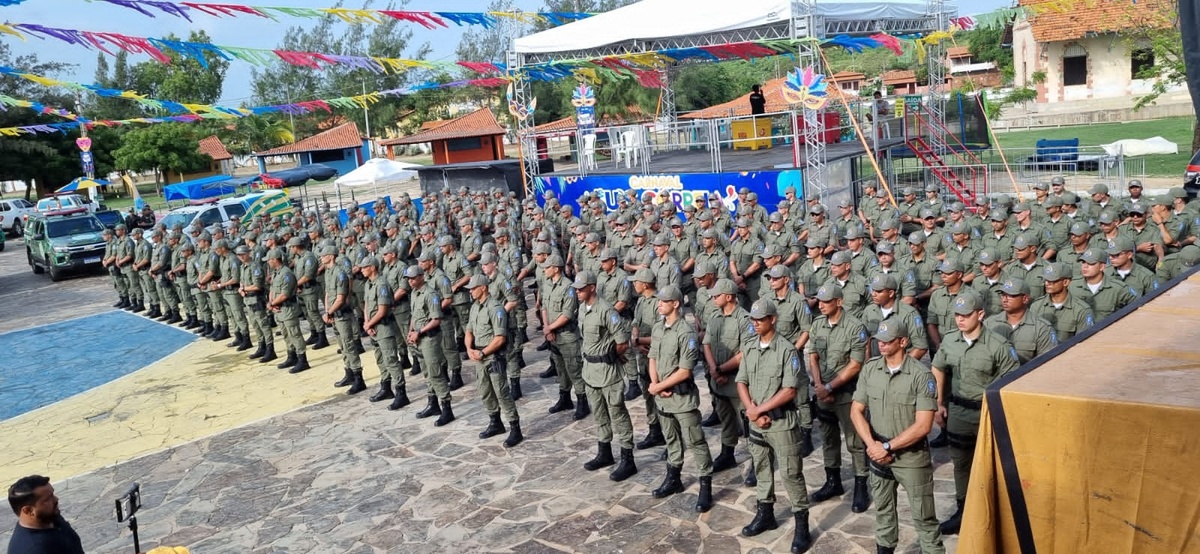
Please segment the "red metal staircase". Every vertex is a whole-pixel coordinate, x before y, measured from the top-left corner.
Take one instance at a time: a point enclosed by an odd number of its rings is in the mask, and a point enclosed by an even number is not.
[[[987,194],[987,166],[951,132],[941,123],[930,117],[922,104],[919,110],[912,114],[915,128],[909,128],[906,143],[925,168],[932,174],[969,209],[974,207],[976,196]]]

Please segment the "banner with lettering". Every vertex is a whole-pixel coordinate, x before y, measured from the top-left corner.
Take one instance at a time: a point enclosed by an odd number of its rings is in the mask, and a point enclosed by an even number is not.
[[[785,190],[790,186],[795,187],[797,197],[803,197],[802,171],[798,169],[743,172],[666,174],[662,175],[603,175],[575,176],[541,176],[537,178],[536,191],[539,202],[544,202],[544,192],[553,191],[562,205],[569,205],[578,213],[578,200],[586,191],[595,194],[605,201],[611,211],[618,207],[618,199],[634,189],[639,200],[649,197],[655,205],[669,201],[674,203],[681,209],[706,196],[719,197],[728,211],[736,210],[738,191],[744,187],[757,194],[759,203],[769,212],[774,211],[776,206],[785,196]]]

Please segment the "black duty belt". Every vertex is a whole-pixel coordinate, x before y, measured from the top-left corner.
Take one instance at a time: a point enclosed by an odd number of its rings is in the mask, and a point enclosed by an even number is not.
[[[944,430],[947,438],[947,442],[952,446],[963,448],[974,448],[978,437],[974,435],[965,435],[949,432],[948,430]]]
[[[973,400],[952,394],[950,397],[950,402],[963,408],[977,411],[982,409],[982,400]]]

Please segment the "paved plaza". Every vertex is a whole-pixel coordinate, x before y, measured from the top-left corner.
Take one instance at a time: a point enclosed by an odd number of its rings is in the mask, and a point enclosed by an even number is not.
[[[526,441],[512,450],[502,447],[503,435],[481,442],[476,435],[488,423],[475,394],[473,364],[465,363],[467,386],[454,393],[456,421],[441,429],[413,416],[424,404],[425,379],[412,377],[407,388],[414,405],[394,413],[367,401],[368,392],[350,398],[330,384],[342,375],[335,347],[309,353],[314,369],[296,376],[270,365],[254,364],[219,343],[198,339],[139,370],[91,390],[0,423],[7,447],[0,450],[0,477],[7,483],[26,473],[49,474],[55,482],[64,516],[78,529],[88,552],[130,552],[133,546],[129,532],[113,521],[113,501],[133,482],[141,483],[144,499],[140,532],[144,550],[159,545],[183,545],[198,553],[367,552],[787,552],[793,531],[785,492],[775,508],[782,527],[751,539],[738,535],[754,514],[754,491],[740,482],[749,455],[743,443],[736,452],[742,467],[714,475],[715,509],[704,515],[693,513],[698,483],[690,455],[683,470],[687,492],[660,501],[649,493],[663,477],[662,447],[635,453],[639,474],[624,483],[609,482],[606,469],[592,474],[581,468],[596,450],[592,418],[573,423],[569,413],[546,414],[557,392],[557,382],[535,377],[546,365],[545,354],[526,349],[525,399],[518,402]],[[8,332],[83,315],[107,313],[112,299],[105,277],[92,275],[54,284],[28,272],[21,243],[14,240],[0,258],[0,346],[8,350],[21,334]],[[874,513],[851,514],[848,495],[813,506],[814,553],[874,553]],[[945,450],[935,451],[935,489],[941,518],[953,512],[952,475]],[[904,495],[900,495],[901,552],[918,552]],[[77,341],[63,363],[82,369],[94,362],[92,350]],[[804,461],[810,491],[819,487],[825,477],[818,452]],[[116,329],[112,338],[154,349],[153,333],[122,334]],[[637,435],[645,434],[644,410],[639,402],[630,403]],[[373,391],[379,382],[372,355],[365,355],[366,377]],[[842,477],[851,484],[851,465],[846,458]],[[718,450],[715,430],[709,430],[709,445]],[[0,538],[6,544],[11,518]]]

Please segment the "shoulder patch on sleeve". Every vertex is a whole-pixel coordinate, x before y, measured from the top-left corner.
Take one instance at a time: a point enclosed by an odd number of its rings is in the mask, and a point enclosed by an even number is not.
[[[790,364],[793,371],[794,375],[799,375],[801,372],[801,368],[798,356],[794,352],[790,357]]]
[[[752,321],[751,323],[747,323],[747,335],[750,336],[757,336],[753,326],[753,325]]]
[[[861,342],[865,343],[867,340],[867,333],[865,329],[864,327],[864,329],[860,329],[858,336],[858,340]]]
[[[617,325],[620,323],[620,319],[618,314],[616,312],[612,312],[610,315],[610,321],[613,325]]]
[[[1011,346],[1009,346],[1009,354],[1012,359],[1019,362],[1019,358],[1016,351],[1015,347]]]
[[[930,398],[935,399],[937,398],[937,387],[935,378],[931,374],[927,379],[925,390],[925,395]]]

